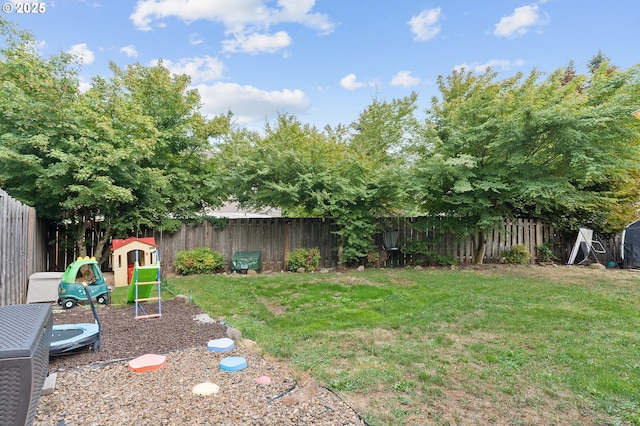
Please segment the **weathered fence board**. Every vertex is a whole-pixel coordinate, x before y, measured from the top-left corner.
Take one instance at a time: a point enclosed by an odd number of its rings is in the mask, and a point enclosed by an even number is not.
[[[35,209],[25,205],[12,198],[5,192],[0,189],[0,305],[6,305],[21,304],[26,302],[29,276],[35,272],[47,271],[46,258],[46,240],[43,236],[43,225],[37,221]]]

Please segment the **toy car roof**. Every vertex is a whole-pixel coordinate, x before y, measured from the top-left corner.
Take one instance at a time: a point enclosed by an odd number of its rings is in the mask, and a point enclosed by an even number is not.
[[[61,279],[64,282],[74,282],[79,268],[85,265],[91,265],[89,264],[99,265],[95,257],[91,257],[85,256],[87,257],[80,257],[75,261],[68,265]]]

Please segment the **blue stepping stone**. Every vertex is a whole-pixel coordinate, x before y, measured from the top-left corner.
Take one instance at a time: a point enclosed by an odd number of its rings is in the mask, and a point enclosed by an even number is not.
[[[229,338],[219,338],[221,339],[216,339],[208,341],[207,349],[212,352],[225,352],[234,349],[235,345],[233,340]]]
[[[220,369],[224,371],[234,372],[239,371],[247,367],[247,363],[245,357],[235,356],[233,357],[227,357],[223,358],[220,362]]]

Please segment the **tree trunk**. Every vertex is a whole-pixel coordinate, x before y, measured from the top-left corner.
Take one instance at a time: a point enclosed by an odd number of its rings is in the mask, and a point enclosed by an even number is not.
[[[478,234],[478,242],[479,240],[478,246],[474,254],[474,264],[478,264],[479,265],[483,264],[484,254],[485,256],[486,250],[486,235],[484,231],[480,231]]]
[[[85,257],[87,254],[85,235],[87,227],[87,223],[84,219],[86,218],[81,214],[78,221],[77,225],[76,238],[75,238],[77,253],[77,257]]]
[[[99,239],[95,248],[95,252],[94,253],[96,257],[99,264],[102,265],[107,261],[110,254],[110,249],[106,250],[104,249],[106,245],[110,239],[111,235],[110,236],[111,227],[110,223],[108,223],[103,233],[103,236]],[[97,229],[97,226],[94,228]]]
[[[338,258],[338,262],[337,267],[339,270],[344,269],[343,256],[343,247],[344,249],[342,242],[340,242],[338,246],[338,250],[337,254]]]

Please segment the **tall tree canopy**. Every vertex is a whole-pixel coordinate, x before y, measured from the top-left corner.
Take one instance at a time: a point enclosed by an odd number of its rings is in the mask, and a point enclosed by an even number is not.
[[[525,77],[521,74],[502,80],[497,80],[497,74],[489,70],[481,75],[466,71],[454,71],[448,78],[440,77],[438,83],[442,98],[433,100],[426,122],[427,149],[423,149],[414,169],[416,197],[426,211],[432,214],[442,214],[458,232],[465,231],[481,234],[477,261],[484,255],[483,232],[504,217],[522,216],[541,219],[567,228],[582,224],[601,230],[619,229],[621,223],[613,223],[613,212],[638,200],[638,189],[633,190],[640,165],[640,123],[630,115],[635,101],[640,98],[640,69],[636,66],[624,71],[611,67],[605,60],[589,75],[575,75],[572,65],[556,70],[545,79],[535,70]]]
[[[113,78],[94,78],[90,89],[84,93],[79,92],[76,65],[70,56],[62,54],[44,60],[36,51],[33,36],[18,31],[7,22],[0,19],[0,30],[5,40],[0,56],[0,76],[2,80],[0,130],[0,186],[14,197],[35,207],[40,217],[76,226],[79,254],[86,253],[84,237],[86,228],[102,229],[103,238],[96,250],[98,257],[111,235],[126,236],[145,226],[174,229],[178,222],[196,217],[205,206],[220,203],[213,190],[209,151],[209,138],[225,133],[229,130],[230,116],[220,116],[210,120],[199,114],[200,102],[198,92],[188,89],[189,77],[172,75],[161,64],[151,67],[133,65],[124,70],[112,65]]]
[[[339,262],[352,262],[366,255],[373,247],[373,238],[378,229],[378,219],[402,207],[405,200],[406,168],[400,166],[403,158],[398,152],[408,134],[417,124],[411,117],[415,108],[415,96],[391,103],[375,102],[361,114],[360,120],[352,125],[353,132],[343,127],[320,132],[315,127],[301,124],[294,116],[281,115],[274,126],[267,124],[263,135],[245,130],[234,132],[231,138],[219,146],[220,151],[217,157],[222,186],[228,188],[230,196],[246,206],[262,207],[266,206],[279,207],[287,214],[295,216],[311,216],[334,219],[338,226]]]
[[[55,159],[42,158],[51,150],[52,141],[68,140],[76,131],[74,106],[78,98],[77,66],[70,55],[61,54],[44,61],[35,50],[37,43],[31,34],[17,30],[8,22],[0,18],[0,33],[3,38],[0,50],[0,81],[2,85],[0,89],[0,186],[9,191],[13,197],[23,200],[32,201],[42,175]],[[48,197],[41,203],[41,211],[46,214],[57,208],[56,202]]]

